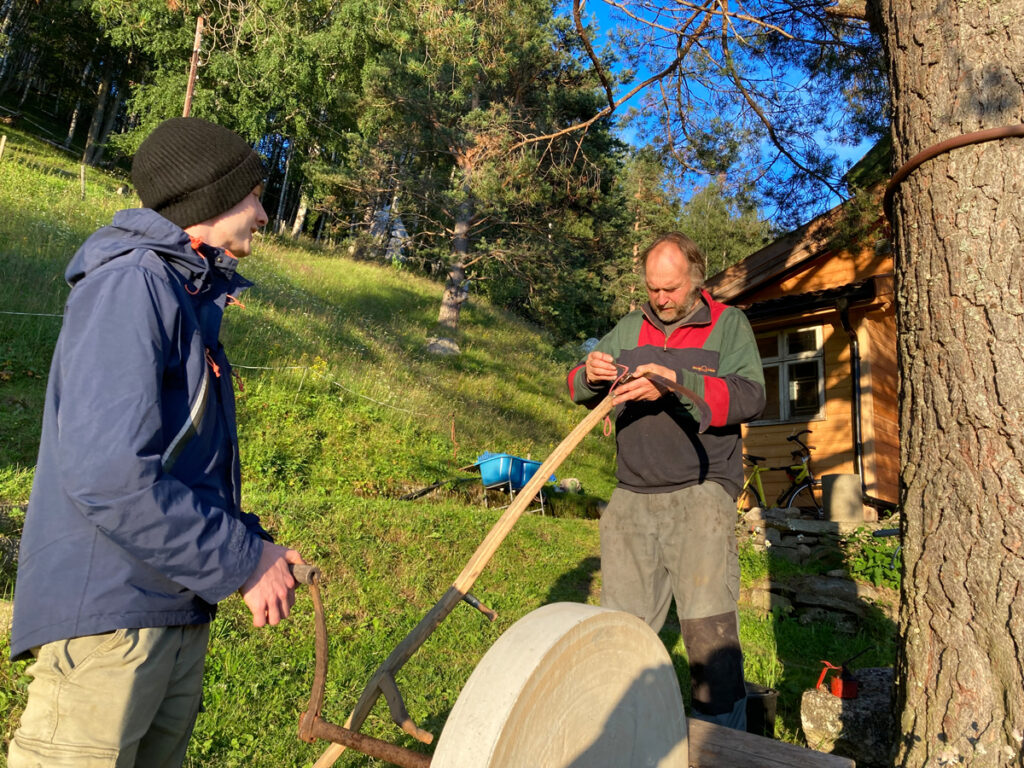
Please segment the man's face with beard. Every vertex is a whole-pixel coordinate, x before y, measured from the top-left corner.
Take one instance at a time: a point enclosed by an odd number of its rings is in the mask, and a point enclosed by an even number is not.
[[[690,262],[673,242],[663,242],[648,254],[645,270],[646,287],[650,303],[661,321],[665,323],[672,323],[685,317],[692,310],[697,292],[693,290]]]

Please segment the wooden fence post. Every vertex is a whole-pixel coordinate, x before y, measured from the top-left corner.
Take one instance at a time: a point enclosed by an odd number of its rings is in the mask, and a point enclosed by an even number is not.
[[[0,160],[2,160],[7,139],[7,135],[5,134],[2,136],[0,136]]]

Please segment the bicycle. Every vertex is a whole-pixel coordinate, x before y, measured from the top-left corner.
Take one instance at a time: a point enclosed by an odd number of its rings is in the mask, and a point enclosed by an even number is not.
[[[824,517],[824,510],[819,501],[820,481],[814,475],[810,463],[812,446],[807,445],[801,438],[804,434],[811,434],[811,430],[805,429],[798,433],[787,437],[788,441],[796,443],[799,447],[791,453],[794,463],[784,467],[762,467],[761,463],[767,458],[743,453],[744,464],[752,471],[747,475],[737,499],[737,514],[742,514],[754,506],[759,506],[764,509],[769,507],[760,476],[765,471],[785,471],[791,484],[780,493],[774,506],[789,509],[796,509],[802,514],[811,515],[819,519]]]

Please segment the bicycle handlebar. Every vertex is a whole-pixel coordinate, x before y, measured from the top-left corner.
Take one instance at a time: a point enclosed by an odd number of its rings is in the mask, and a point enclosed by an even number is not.
[[[811,450],[813,450],[814,446],[810,446],[801,440],[801,436],[805,434],[812,434],[811,429],[805,429],[793,435],[787,436],[787,440],[798,444],[809,454]]]

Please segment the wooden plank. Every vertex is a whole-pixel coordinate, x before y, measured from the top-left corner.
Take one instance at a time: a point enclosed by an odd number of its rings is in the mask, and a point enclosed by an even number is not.
[[[855,762],[848,758],[817,751],[712,724],[688,717],[689,762],[691,768],[781,768],[785,767],[816,768],[855,768]]]

